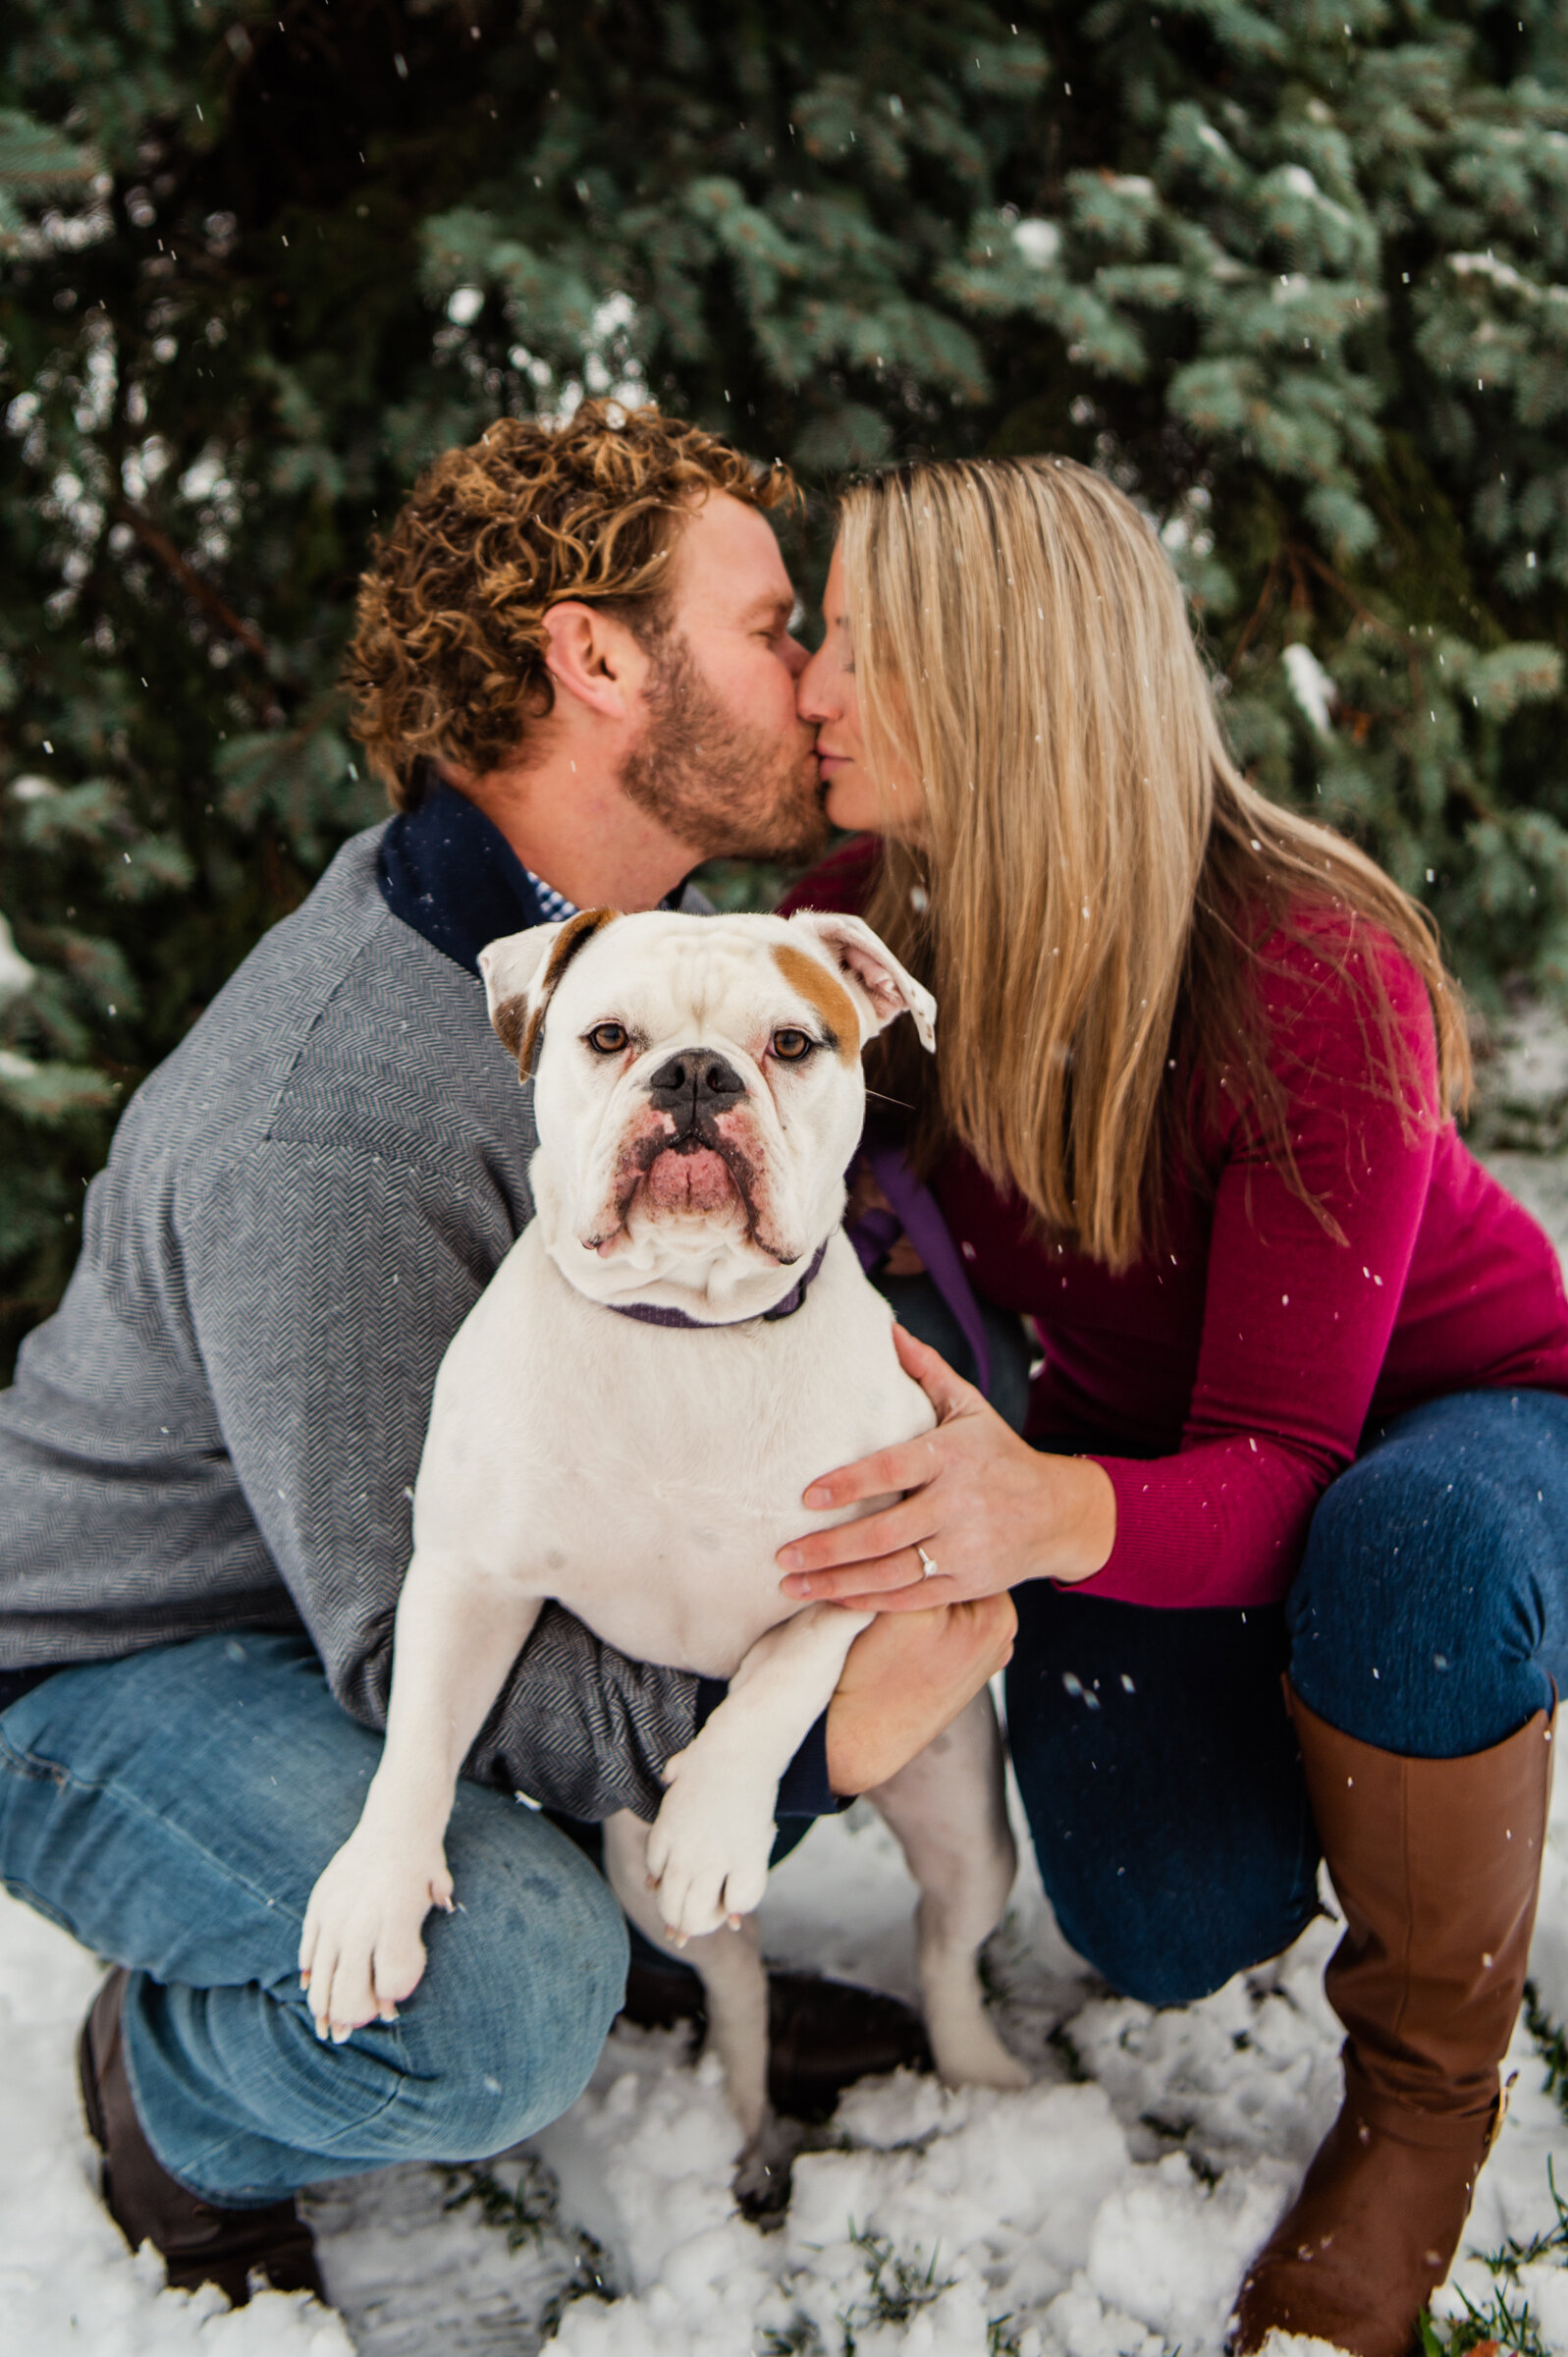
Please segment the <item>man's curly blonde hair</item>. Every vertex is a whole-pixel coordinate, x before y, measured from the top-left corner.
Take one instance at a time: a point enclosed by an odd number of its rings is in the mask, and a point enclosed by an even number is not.
[[[422,796],[424,758],[442,755],[480,775],[514,755],[528,728],[554,706],[543,617],[563,600],[582,600],[614,612],[644,641],[657,639],[667,627],[669,559],[680,518],[701,497],[718,490],[764,511],[795,497],[794,483],[782,462],[762,466],[717,436],[644,407],[628,411],[587,401],[558,429],[509,418],[496,421],[474,445],[446,453],[423,474],[387,536],[377,538],[357,595],[357,622],[343,675],[354,698],[354,732],[397,808],[413,808]]]

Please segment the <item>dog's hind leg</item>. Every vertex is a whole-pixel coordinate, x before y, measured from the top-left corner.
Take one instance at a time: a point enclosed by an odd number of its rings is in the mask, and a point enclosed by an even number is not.
[[[704,1989],[709,2043],[720,2058],[728,2096],[745,2140],[734,2177],[735,2195],[748,2215],[757,2216],[782,2206],[786,2194],[792,2141],[774,2116],[768,2100],[768,1989],[756,1915],[744,1916],[737,1927],[692,1937],[680,1948],[681,1959],[696,1971]],[[657,1948],[673,1946],[655,1895],[647,1887],[647,1826],[628,1811],[608,1819],[603,1830],[606,1874],[627,1917]]]
[[[979,1949],[1001,1918],[1016,1872],[1016,1851],[1006,1815],[1001,1743],[990,1693],[983,1689],[950,1726],[894,1777],[866,1795],[893,1831],[919,1888],[918,1963],[927,2030],[940,2075],[947,2084],[1020,2088],[1030,2083],[1030,2073],[1004,2047],[986,2011],[978,1968]]]

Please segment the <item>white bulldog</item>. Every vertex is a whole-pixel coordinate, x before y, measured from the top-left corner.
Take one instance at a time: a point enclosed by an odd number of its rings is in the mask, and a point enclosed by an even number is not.
[[[494,1027],[534,1082],[539,1145],[529,1172],[537,1211],[454,1340],[440,1370],[414,1500],[413,1554],[401,1595],[385,1750],[357,1828],[315,1884],[299,1954],[319,2034],[341,2040],[413,1990],[423,1970],[422,1918],[453,1899],[443,1840],[460,1769],[546,1598],[556,1599],[627,1656],[729,1681],[729,1695],[667,1771],[668,1791],[652,1828],[625,1811],[605,1826],[607,1871],[626,1913],[646,1931],[689,1942],[750,2164],[767,2168],[767,1996],[753,1914],[765,1890],[780,1775],[834,1692],[851,1640],[871,1616],[784,1596],[775,1550],[846,1514],[804,1510],[801,1492],[820,1473],[931,1429],[931,1404],[897,1363],[889,1306],[865,1279],[842,1229],[843,1177],[862,1131],[862,1046],[906,1010],[932,1049],[935,1003],[858,917],[691,916],[594,910],[491,944],[481,959]],[[919,1969],[932,2051],[946,2081],[1014,2087],[1028,2080],[986,2017],[976,1956],[1003,1909],[1015,1871],[995,1716],[983,1691],[940,1740],[873,1795],[920,1884]]]

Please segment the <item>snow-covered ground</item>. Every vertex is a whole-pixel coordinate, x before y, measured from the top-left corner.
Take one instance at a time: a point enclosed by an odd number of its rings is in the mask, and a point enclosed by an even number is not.
[[[98,1966],[64,1934],[0,1896],[0,2344],[10,2357],[526,2357],[559,2312],[561,2357],[752,2357],[759,2352],[923,2357],[1161,2357],[1217,2352],[1239,2271],[1279,2211],[1337,2100],[1336,2033],[1320,1989],[1334,1926],[1317,1924],[1287,1956],[1195,2006],[1160,2012],[1107,1996],[1060,1944],[1032,1876],[1024,1875],[993,1963],[1004,2032],[1040,2074],[1028,2093],[948,2095],[924,2077],[865,2083],[795,2165],[793,2200],[782,2230],[765,2235],[735,2217],[728,2188],[736,2140],[712,2064],[688,2065],[678,2035],[617,2033],[584,2098],[530,2147],[479,2174],[409,2168],[323,2187],[310,2200],[339,2319],[303,2300],[268,2295],[231,2315],[217,2296],[170,2293],[149,2251],[133,2260],[94,2196],[94,2159],[79,2120],[71,2050]],[[765,1912],[770,1951],[912,1994],[908,1882],[892,1841],[868,1810],[819,1828],[774,1877]],[[1519,2074],[1503,2134],[1482,2179],[1468,2239],[1482,2250],[1550,2225],[1547,2156],[1568,2160],[1568,2124],[1544,2092],[1541,2059],[1522,2028],[1510,2062]],[[1554,1816],[1534,1970],[1543,2005],[1568,2021],[1568,1779]],[[1545,2347],[1568,2357],[1568,2270],[1533,2270],[1531,2306]],[[1457,2271],[1479,2301],[1492,2286],[1474,2264]]]
[[[1337,2035],[1320,1985],[1336,1927],[1319,1922],[1285,1957],[1194,2006],[1161,2012],[1108,1996],[1064,1946],[1052,1922],[1027,1859],[991,1965],[1003,2032],[1039,2074],[1028,2093],[946,2095],[932,2081],[903,2075],[857,2089],[795,2164],[793,2203],[779,2230],[763,2234],[735,2216],[728,2187],[736,2142],[712,2063],[689,2064],[678,2035],[616,2034],[588,2091],[562,2122],[487,2170],[403,2169],[318,2188],[309,2201],[338,2316],[271,2293],[231,2315],[218,2296],[169,2293],[150,2251],[134,2260],[94,2197],[95,2157],[79,2122],[72,2046],[99,1967],[65,1935],[0,1894],[0,2350],[23,2357],[528,2357],[558,2319],[561,2357],[1213,2357],[1243,2264],[1277,2215],[1338,2101]],[[774,1876],[763,1914],[769,1953],[912,1995],[911,1889],[891,1838],[861,1807],[818,1829]],[[1542,2058],[1521,2025],[1512,2106],[1479,2189],[1466,2245],[1480,2252],[1549,2228],[1548,2156],[1568,2191],[1568,2125],[1544,2090]],[[1532,1970],[1544,2010],[1568,2024],[1568,1777],[1559,1781]],[[1501,1153],[1498,1169],[1558,1238],[1568,1242],[1568,1166]],[[1523,2271],[1540,2348],[1568,2357],[1568,2267],[1545,2261]],[[1459,2285],[1485,2304],[1492,2278],[1470,2257],[1437,2306],[1459,2314]]]

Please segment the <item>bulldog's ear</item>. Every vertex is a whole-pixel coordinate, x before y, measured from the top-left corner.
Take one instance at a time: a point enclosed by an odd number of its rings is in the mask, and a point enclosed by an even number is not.
[[[486,989],[487,1008],[493,1027],[513,1057],[519,1057],[527,1023],[529,993],[564,926],[558,923],[540,925],[494,941],[479,953],[479,969]]]
[[[922,1047],[934,1053],[937,1005],[931,993],[906,970],[864,920],[853,914],[798,911],[787,920],[792,926],[810,934],[823,948],[871,1013],[863,1032],[866,1040],[888,1027],[903,1012],[911,1014]]]
[[[518,1064],[520,1080],[529,1077],[547,1007],[569,963],[596,932],[613,920],[618,911],[602,908],[582,911],[566,920],[536,926],[491,943],[479,954],[479,968],[486,987],[487,1006],[493,1028]]]

